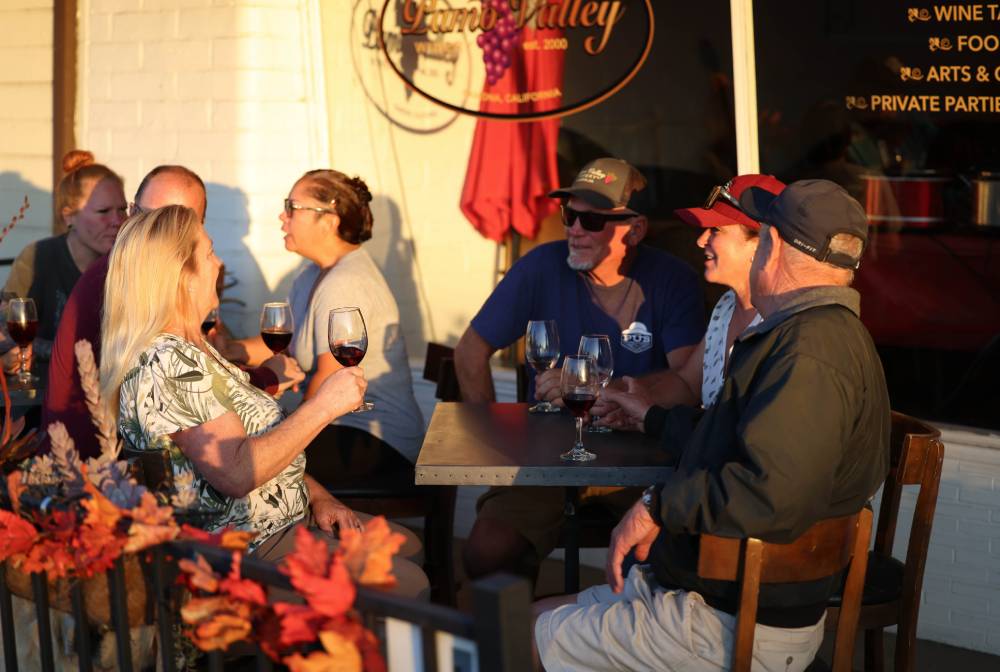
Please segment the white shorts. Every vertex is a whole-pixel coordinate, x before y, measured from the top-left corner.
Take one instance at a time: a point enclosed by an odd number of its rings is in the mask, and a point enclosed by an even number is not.
[[[595,670],[661,671],[668,670],[727,670],[731,668],[731,657],[735,634],[736,617],[706,605],[700,594],[681,590],[666,591],[658,587],[648,566],[632,566],[621,594],[614,594],[608,585],[595,586],[580,593],[576,603],[545,612],[537,620],[534,634],[541,660],[547,672]],[[756,625],[752,669],[756,672],[797,672],[805,669],[814,658],[823,640],[825,615],[816,625],[797,629]]]

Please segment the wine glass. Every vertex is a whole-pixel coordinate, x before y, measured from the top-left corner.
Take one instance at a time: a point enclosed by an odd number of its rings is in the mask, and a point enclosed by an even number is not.
[[[561,389],[562,399],[565,405],[575,417],[576,425],[576,440],[572,449],[560,455],[561,459],[568,461],[588,461],[596,458],[595,454],[584,449],[582,435],[583,417],[596,401],[599,385],[596,364],[590,355],[570,355],[564,358],[561,374]]]
[[[590,334],[581,336],[578,352],[581,355],[589,355],[594,359],[599,388],[601,390],[606,387],[612,376],[614,367],[612,349],[610,339],[607,335]],[[588,433],[608,433],[612,431],[609,427],[596,425],[600,417],[592,415],[587,429]]]
[[[19,347],[20,364],[17,380],[20,386],[27,389],[39,379],[28,371],[26,348],[32,343],[36,335],[38,327],[38,321],[36,307],[33,299],[16,297],[9,300],[7,304],[6,327],[11,338]]]
[[[526,360],[538,375],[554,367],[560,356],[559,336],[555,320],[533,320],[528,322],[526,330]],[[529,412],[536,413],[559,413],[560,409],[547,401],[542,401],[529,408]]]
[[[366,353],[368,345],[368,339],[364,319],[359,308],[355,307],[343,307],[330,310],[328,321],[328,343],[333,356],[343,367],[357,366],[363,359]],[[363,401],[361,405],[352,412],[360,412],[373,410],[374,406],[373,402]]]
[[[203,335],[207,335],[211,329],[215,328],[218,320],[218,308],[213,308],[204,318],[201,325],[201,330]]]
[[[264,304],[261,314],[260,325],[261,336],[266,346],[276,355],[284,351],[290,345],[293,333],[294,323],[291,308],[287,302],[272,302]]]

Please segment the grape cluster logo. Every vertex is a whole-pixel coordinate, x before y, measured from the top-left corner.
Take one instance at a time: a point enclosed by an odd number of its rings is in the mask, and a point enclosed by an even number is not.
[[[409,89],[440,108],[478,117],[527,121],[570,115],[596,105],[622,89],[642,68],[652,47],[654,32],[653,0],[384,0],[376,25],[378,42],[386,64]],[[470,47],[470,86],[460,87],[441,79],[421,78],[406,54],[415,54],[417,62],[437,54],[461,53]]]

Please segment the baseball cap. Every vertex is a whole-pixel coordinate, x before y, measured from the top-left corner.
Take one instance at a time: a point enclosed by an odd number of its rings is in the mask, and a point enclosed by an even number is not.
[[[760,223],[743,212],[723,198],[716,198],[714,203],[709,207],[678,209],[673,211],[681,220],[696,227],[709,228],[740,224],[759,231]],[[743,192],[750,187],[758,187],[774,194],[779,194],[785,188],[785,184],[771,175],[748,174],[735,177],[720,188],[726,191],[735,199],[739,199]]]
[[[739,199],[741,206],[748,215],[777,229],[782,240],[816,259],[844,268],[856,269],[860,263],[848,255],[830,251],[829,244],[834,235],[841,233],[852,234],[867,243],[868,221],[863,207],[839,185],[827,180],[802,180],[791,183],[777,196],[764,189],[753,187],[746,190]]]
[[[646,187],[646,180],[639,171],[625,161],[614,158],[601,158],[586,164],[576,177],[571,185],[551,192],[549,196],[555,198],[578,197],[597,209],[615,209],[624,208],[634,214],[640,214],[639,210],[635,209],[636,201],[633,196]]]

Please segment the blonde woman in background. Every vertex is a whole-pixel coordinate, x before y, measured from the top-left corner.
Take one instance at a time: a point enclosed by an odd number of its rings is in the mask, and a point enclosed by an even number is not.
[[[360,404],[368,383],[358,367],[344,368],[324,382],[315,395],[286,419],[274,398],[249,384],[247,374],[227,361],[201,336],[201,318],[219,303],[215,288],[221,263],[194,210],[180,206],[169,206],[134,216],[125,224],[111,253],[105,292],[101,355],[101,392],[131,453],[152,452],[162,454],[172,473],[167,494],[175,478],[192,471],[199,496],[197,505],[209,518],[209,530],[232,526],[257,533],[250,549],[261,559],[275,561],[291,550],[294,526],[312,523],[327,532],[362,525],[361,518],[334,498],[305,473],[304,448],[329,422]],[[415,564],[399,559],[394,567],[400,593],[418,597],[427,591],[427,579]]]

